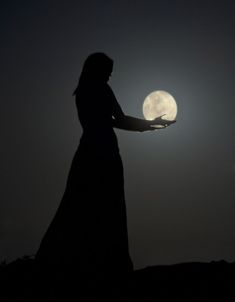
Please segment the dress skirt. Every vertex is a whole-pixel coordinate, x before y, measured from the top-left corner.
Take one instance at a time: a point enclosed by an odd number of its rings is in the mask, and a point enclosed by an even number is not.
[[[96,145],[92,146],[83,138],[74,156],[70,169],[64,194],[58,209],[42,241],[36,256],[36,260],[42,267],[56,269],[62,271],[73,272],[86,280],[85,276],[90,280],[94,280],[98,284],[100,280],[106,280],[114,278],[122,278],[133,270],[133,265],[129,255],[127,223],[124,187],[123,167],[121,158],[118,149],[103,147]]]

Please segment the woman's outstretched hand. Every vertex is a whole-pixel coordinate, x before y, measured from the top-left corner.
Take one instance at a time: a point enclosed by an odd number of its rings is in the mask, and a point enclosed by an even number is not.
[[[176,122],[176,120],[170,121],[171,120],[166,120],[162,118],[162,117],[166,114],[162,115],[158,117],[151,121],[150,122],[151,126],[163,126],[164,128]],[[157,128],[160,129],[162,128]]]
[[[162,118],[163,115],[158,117],[153,120],[145,120],[145,122],[142,126],[140,131],[151,131],[155,130],[164,129],[170,125],[176,122],[175,120],[171,121],[170,120],[166,120],[162,119]],[[162,127],[157,127],[155,126],[160,126]]]
[[[167,126],[171,124],[177,122],[174,120],[172,121],[163,119],[162,117],[166,115],[165,113],[164,115],[162,115],[158,117],[151,121],[152,125],[156,125]]]

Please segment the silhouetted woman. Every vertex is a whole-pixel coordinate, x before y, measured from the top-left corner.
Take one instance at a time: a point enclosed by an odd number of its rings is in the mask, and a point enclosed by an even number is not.
[[[68,177],[65,191],[60,205],[55,216],[42,241],[36,257],[37,261],[43,266],[55,270],[59,268],[60,272],[68,272],[83,278],[82,286],[94,288],[109,284],[114,284],[124,279],[134,268],[129,254],[126,210],[124,192],[123,165],[120,157],[117,139],[113,127],[135,131],[153,130],[152,125],[160,124],[165,126],[170,123],[159,118],[152,122],[127,116],[123,112],[115,97],[113,92],[107,83],[113,69],[113,61],[103,53],[93,53],[85,61],[78,85],[74,93],[79,119],[83,129],[83,133],[77,150],[74,156]]]

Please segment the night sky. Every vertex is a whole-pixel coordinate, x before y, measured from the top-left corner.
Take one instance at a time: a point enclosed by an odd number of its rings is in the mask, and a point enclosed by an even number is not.
[[[77,84],[84,60],[91,52],[103,51],[114,60],[114,69],[110,84],[125,114],[143,118],[142,105],[145,97],[154,90],[166,90],[174,96],[178,105],[177,123],[163,130],[140,133],[116,130],[125,172],[125,184],[130,250],[136,268],[157,264],[170,264],[179,262],[220,260],[235,261],[235,112],[234,90],[235,86],[235,5],[233,1],[178,1],[174,0],[150,1],[89,1],[1,1],[0,13],[1,65],[0,97],[1,101],[1,190],[0,213],[0,259],[9,261],[21,256],[35,254],[43,235],[52,219],[63,195],[70,166],[82,133],[72,93]]]

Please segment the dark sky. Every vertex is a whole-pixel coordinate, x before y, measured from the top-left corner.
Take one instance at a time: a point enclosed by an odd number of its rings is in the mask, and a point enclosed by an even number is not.
[[[142,117],[142,103],[147,94],[158,89],[166,90],[174,96],[178,105],[177,123],[161,131],[138,133],[116,130],[125,171],[125,182],[130,248],[135,267],[191,261],[235,260],[235,143],[234,134],[235,110],[234,92],[235,65],[234,61],[235,45],[235,5],[233,1],[178,1],[174,0],[116,1],[105,0],[89,1],[1,1],[0,13],[1,65],[0,97],[1,101],[1,192],[0,215],[0,260],[5,258],[9,261],[25,254],[34,254],[62,198],[70,165],[81,135],[81,130],[72,93],[76,85],[85,58],[92,52],[103,51],[114,60],[114,71],[110,84],[125,114]]]

